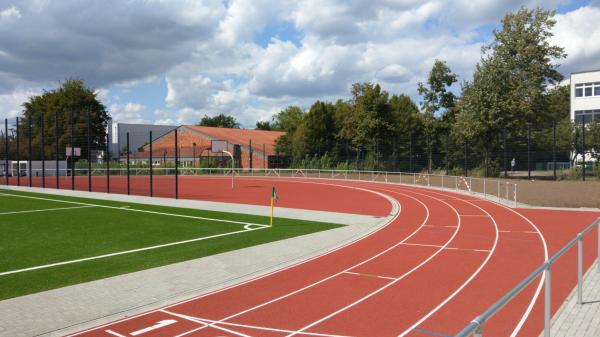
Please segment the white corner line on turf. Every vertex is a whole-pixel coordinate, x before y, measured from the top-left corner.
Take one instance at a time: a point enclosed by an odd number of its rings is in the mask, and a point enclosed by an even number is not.
[[[7,215],[16,214],[29,213],[42,212],[53,211],[66,210],[77,209],[86,208],[97,207],[95,206],[89,205],[91,206],[81,206],[67,207],[57,208],[37,209],[32,210],[16,211],[4,212],[0,213],[0,215]]]
[[[131,208],[130,209],[130,205],[122,206],[113,206],[80,202],[65,200],[58,199],[29,196],[17,194],[6,194],[0,193],[0,196],[8,196],[32,199],[37,200],[41,200],[50,201],[73,204],[82,205],[91,207],[95,207],[112,209],[126,211],[138,212],[159,215],[169,216],[193,219],[202,220],[208,220],[218,222],[232,223],[246,225],[251,225],[264,226],[261,224],[257,224],[248,222],[244,222],[231,220],[219,219],[187,215],[181,214],[161,212]]]
[[[36,270],[59,266],[94,260],[116,256],[134,253],[162,248],[210,239],[220,237],[264,229],[269,227],[265,225],[258,225],[259,227],[224,233],[203,237],[196,238],[147,247],[112,253],[101,255],[78,259],[43,265],[4,272],[0,272],[0,276],[2,276]]]

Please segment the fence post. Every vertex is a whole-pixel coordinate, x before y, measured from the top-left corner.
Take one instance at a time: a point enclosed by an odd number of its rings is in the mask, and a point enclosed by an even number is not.
[[[41,135],[41,154],[42,174],[42,188],[45,188],[45,138],[44,117],[44,113],[42,110],[42,114],[40,119]]]
[[[74,190],[75,188],[75,167],[73,155],[74,155],[74,113],[73,109],[71,109],[70,114],[70,135],[71,145],[70,157],[71,165],[71,189]]]
[[[501,201],[501,189],[500,180],[498,180],[497,183],[497,188],[498,200]]]
[[[106,138],[106,147],[105,145],[106,151],[105,159],[106,161],[106,193],[110,193],[110,146],[109,148],[110,140],[110,135],[107,129]]]
[[[153,197],[153,156],[152,152],[153,150],[153,146],[152,142],[153,142],[152,132],[150,129],[149,134],[149,176],[150,182],[149,180],[150,186],[149,185],[150,191],[150,197]]]
[[[20,167],[20,142],[19,121],[19,117],[16,117],[16,151],[17,171],[17,186],[20,186],[20,174],[21,176]]]
[[[87,138],[88,170],[88,192],[92,192],[92,187],[91,166],[91,109],[89,106],[87,109]]]
[[[130,139],[129,132],[127,132],[126,135],[126,163],[127,183],[127,194],[130,195]]]
[[[518,206],[517,197],[517,185],[515,182],[514,187],[514,206],[516,207]]]
[[[59,112],[55,111],[55,135],[54,133],[55,139],[55,169],[56,189],[60,189],[60,182],[59,161],[59,153],[60,149],[59,142],[59,133],[58,126],[59,128],[58,117],[58,113]]]
[[[528,179],[531,180],[531,125],[529,124],[527,124],[527,161],[528,175]]]
[[[556,166],[557,162],[556,155],[556,144],[557,140],[556,129],[556,123],[554,120],[553,125],[553,174],[554,180],[557,180],[557,170]]]
[[[464,176],[467,177],[468,175],[468,145],[467,140],[465,137],[464,148]]]
[[[582,165],[583,163],[582,172],[582,181],[586,181],[586,154],[585,135],[585,118],[582,118]]]
[[[7,187],[9,184],[9,174],[8,176],[9,168],[9,154],[8,135],[8,120],[9,119],[5,118],[5,179]]]
[[[545,281],[545,287],[544,316],[544,337],[551,337],[550,327],[551,329],[551,265],[547,263],[547,267],[544,271]]]
[[[28,177],[29,187],[32,187],[32,139],[33,129],[32,131],[33,125],[32,121],[32,117],[31,114],[28,118]]]
[[[582,296],[583,270],[582,264],[583,256],[583,236],[580,232],[577,236],[578,251],[577,274],[578,279],[577,290],[578,294],[577,299],[577,304],[583,304]]]
[[[485,177],[483,180],[483,189],[484,199],[487,199],[487,194],[486,183],[487,179]]]
[[[174,131],[175,143],[175,154],[174,152],[175,158],[175,199],[178,199],[179,188],[178,183],[178,174],[179,176],[178,167],[178,129],[175,129]],[[233,176],[233,171],[232,174]]]
[[[507,149],[506,134],[506,130],[504,127],[503,132],[503,141],[504,165],[504,177],[507,178],[508,176],[508,164]]]
[[[411,132],[409,142],[409,172],[412,173],[413,171],[413,135]]]

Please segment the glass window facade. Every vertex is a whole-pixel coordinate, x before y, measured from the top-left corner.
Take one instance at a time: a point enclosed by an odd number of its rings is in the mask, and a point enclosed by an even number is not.
[[[587,123],[600,120],[600,109],[596,109],[598,110],[581,110],[575,111],[575,122],[580,123],[584,121]]]
[[[575,84],[575,97],[594,97],[592,96],[600,97],[600,82],[595,82],[597,83],[585,83]]]

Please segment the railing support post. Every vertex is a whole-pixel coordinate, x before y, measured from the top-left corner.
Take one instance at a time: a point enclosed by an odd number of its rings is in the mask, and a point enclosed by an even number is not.
[[[545,287],[544,316],[544,337],[551,337],[551,330],[550,332],[551,325],[551,266],[549,263],[544,271],[545,281]]]
[[[583,240],[582,235],[580,232],[577,236],[578,255],[577,268],[577,275],[578,279],[577,288],[577,304],[581,305],[582,303],[583,305],[582,294],[582,289],[583,277],[582,272],[583,266],[582,268],[583,252]]]
[[[483,337],[483,326],[481,325],[479,325],[475,331],[473,336],[476,337]]]
[[[597,272],[600,273],[600,218],[599,218],[596,220],[597,224],[597,238],[598,240],[597,245],[598,243],[597,252]]]

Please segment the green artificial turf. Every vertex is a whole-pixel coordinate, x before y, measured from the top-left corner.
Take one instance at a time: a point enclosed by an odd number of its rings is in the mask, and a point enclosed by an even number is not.
[[[245,230],[243,224],[177,216],[178,215],[237,221],[247,223],[268,224],[268,217],[102,200],[0,190],[0,273],[50,264],[199,238]],[[0,300],[55,288],[165,265],[324,230],[335,228],[341,225],[280,218],[276,218],[273,227],[238,233],[177,245],[121,255],[5,275],[0,275]],[[32,210],[44,210],[39,212],[11,213]],[[143,210],[157,213],[137,212],[132,210]]]

